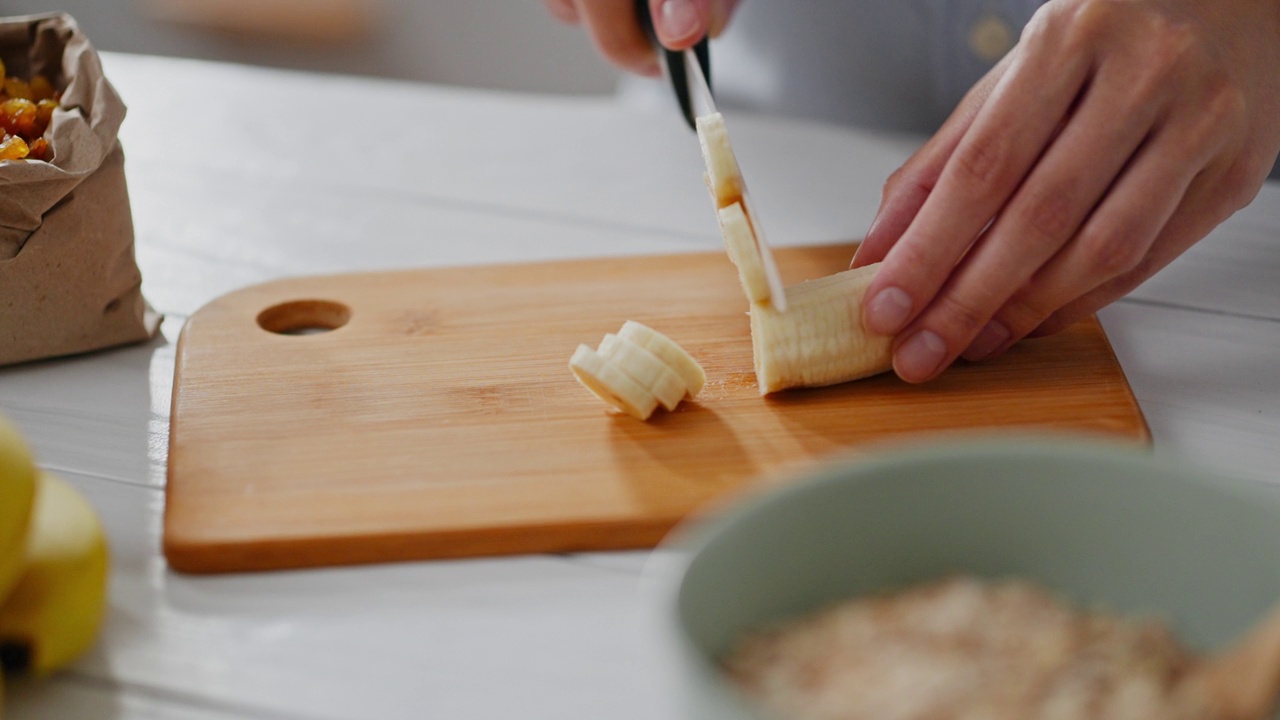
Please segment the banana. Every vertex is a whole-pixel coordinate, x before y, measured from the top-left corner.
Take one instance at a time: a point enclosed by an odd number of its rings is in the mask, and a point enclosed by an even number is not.
[[[818,387],[864,378],[892,368],[891,337],[875,335],[866,331],[862,323],[862,298],[877,266],[871,265],[792,285],[786,289],[788,308],[784,313],[767,304],[755,303],[750,310],[754,366],[761,395],[793,387]]]
[[[618,334],[606,334],[596,351],[584,344],[579,346],[568,363],[576,379],[597,397],[621,411],[643,421],[648,419],[660,403],[668,411],[674,410],[684,398],[696,395],[705,386],[706,376],[704,370],[683,348],[666,336],[638,322],[625,321]]]
[[[743,193],[742,174],[731,145],[722,114],[716,113],[697,117],[695,123],[700,145],[707,171],[707,181],[718,209],[740,201]]]
[[[725,246],[731,260],[737,268],[741,284],[750,302],[755,303],[765,303],[770,301],[771,293],[766,274],[756,243],[755,236],[741,203],[736,202],[718,210],[717,215]]]
[[[659,403],[654,394],[588,345],[581,344],[570,359],[569,366],[576,379],[599,399],[629,415],[643,421],[648,419]]]
[[[21,573],[24,551],[36,488],[37,469],[29,451],[16,429],[5,418],[0,418],[0,602],[6,597]]]
[[[11,594],[0,606],[0,653],[9,669],[44,676],[71,663],[92,645],[104,615],[107,594],[108,554],[106,538],[95,512],[82,495],[67,483],[49,473],[40,473],[31,525],[28,533],[23,572]]]
[[[760,394],[765,395],[792,387],[817,387],[851,381],[892,369],[891,338],[871,335],[861,321],[862,297],[877,266],[873,265],[785,287],[780,298],[774,298],[758,242],[758,225],[745,209],[745,184],[721,114],[715,113],[697,118],[696,124],[719,225],[728,255],[738,271],[740,283],[749,302],[754,365]]]
[[[598,348],[597,352],[651,393],[666,410],[672,411],[686,395],[687,387],[678,374],[653,353],[634,343],[615,334],[606,334]]]
[[[706,382],[706,374],[700,364],[680,345],[665,335],[639,322],[626,320],[619,331],[618,336],[633,342],[654,354],[670,367],[680,377],[686,388],[688,397],[693,397],[700,393]]]

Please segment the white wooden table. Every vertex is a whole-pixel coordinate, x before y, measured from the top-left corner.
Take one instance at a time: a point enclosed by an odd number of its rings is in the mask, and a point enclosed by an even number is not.
[[[720,247],[694,137],[673,114],[641,115],[600,99],[522,96],[109,54],[105,68],[131,108],[122,132],[146,295],[167,316],[162,337],[146,345],[0,370],[0,412],[18,422],[43,464],[84,489],[108,526],[114,561],[109,614],[100,642],[76,667],[49,680],[10,682],[6,712],[9,720],[98,719],[568,718],[626,720],[665,715],[660,661],[647,628],[646,553],[593,553],[405,564],[266,574],[196,577],[171,573],[159,553],[174,342],[185,318],[206,302],[234,288],[282,276],[354,270],[702,250]],[[1156,452],[1263,482],[1277,482],[1280,445],[1280,186],[1267,185],[1255,202],[1146,286],[1101,315],[1153,431]],[[803,244],[859,237],[871,221],[882,181],[920,140],[736,115],[730,121],[759,206],[777,244]]]

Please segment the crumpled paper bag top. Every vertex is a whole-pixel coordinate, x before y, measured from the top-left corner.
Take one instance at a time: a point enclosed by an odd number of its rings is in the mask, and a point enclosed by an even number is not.
[[[145,340],[156,335],[161,319],[141,294],[141,275],[134,256],[134,231],[122,149],[116,134],[125,114],[125,105],[105,77],[95,50],[68,14],[49,14],[0,19],[0,53],[9,74],[28,79],[35,74],[43,74],[63,93],[45,135],[53,155],[51,161],[0,161],[0,365],[81,353]]]
[[[8,74],[28,79],[36,74],[44,74],[63,94],[46,136],[54,153],[52,163],[21,161],[0,164],[0,260],[16,256],[29,235],[41,225],[44,214],[100,166],[113,148],[127,107],[105,77],[96,53],[71,16],[59,13],[10,19],[0,24],[0,60],[4,61]]]

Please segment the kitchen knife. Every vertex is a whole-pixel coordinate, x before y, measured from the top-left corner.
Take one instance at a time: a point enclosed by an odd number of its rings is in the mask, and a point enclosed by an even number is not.
[[[741,178],[742,207],[751,225],[770,292],[770,301],[779,312],[786,311],[786,294],[780,275],[746,184],[745,178]],[[690,97],[689,103],[697,117],[718,113],[710,87],[693,50],[686,50],[683,64],[686,74],[686,83]]]

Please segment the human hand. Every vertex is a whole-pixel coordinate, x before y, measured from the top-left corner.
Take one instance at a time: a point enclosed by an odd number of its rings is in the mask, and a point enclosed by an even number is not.
[[[600,53],[617,66],[641,75],[656,76],[662,72],[651,42],[638,21],[635,0],[543,0],[550,13],[566,23],[584,25]],[[670,50],[683,50],[691,47],[708,34],[715,38],[723,30],[738,0],[649,0],[658,41]]]
[[[934,378],[959,357],[977,361],[998,355],[1024,336],[1055,333],[1131,291],[1254,198],[1280,150],[1280,4],[1272,0],[1054,0],[1040,9],[1013,50],[964,99],[936,135],[887,180],[876,220],[853,259],[853,267],[884,261],[865,296],[864,321],[872,332],[894,336],[894,368],[902,379],[916,383]]]

